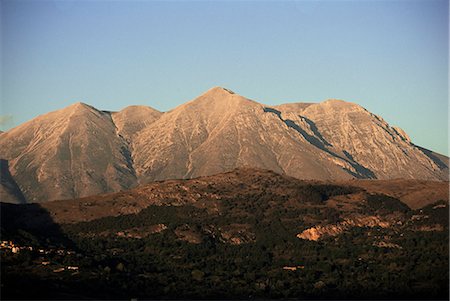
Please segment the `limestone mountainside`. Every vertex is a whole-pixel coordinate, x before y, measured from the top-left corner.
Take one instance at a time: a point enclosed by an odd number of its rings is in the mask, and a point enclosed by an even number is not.
[[[2,202],[22,204],[26,201],[19,187],[11,175],[9,169],[8,161],[6,160],[0,159],[0,199]]]
[[[81,103],[36,118],[0,135],[0,158],[9,161],[9,172],[28,202],[41,202],[57,199],[66,199],[122,190],[157,180],[191,178],[221,173],[240,167],[252,167],[266,169],[301,179],[332,180],[371,179],[388,179],[448,180],[448,158],[413,144],[405,132],[386,123],[382,118],[371,113],[358,105],[340,100],[330,100],[320,103],[294,103],[276,106],[268,106],[246,98],[224,88],[214,87],[195,99],[164,113],[145,106],[130,106],[119,112],[105,112]]]
[[[9,171],[14,178],[28,202],[41,202],[56,199],[65,199],[121,190],[136,185],[136,178],[127,142],[119,136],[109,113],[100,111],[83,103],[77,103],[64,109],[40,116],[5,133],[0,138],[0,158],[4,159],[9,161]]]
[[[269,169],[303,179],[339,179],[358,178],[381,179],[406,178],[410,179],[441,180],[448,179],[448,158],[440,158],[431,152],[412,144],[408,136],[401,129],[389,126],[383,119],[369,112],[358,105],[338,100],[331,100],[316,104],[306,103],[292,104],[270,107],[245,98],[225,89],[216,87],[192,101],[182,105],[167,113],[139,133],[133,143],[134,149],[140,149],[134,155],[138,177],[144,182],[169,178],[187,178],[224,172],[236,167],[247,166]]]
[[[143,182],[173,178],[189,178],[225,172],[237,167],[248,166],[267,169],[280,173],[284,173],[299,178],[314,179],[350,178],[356,176],[365,177],[352,168],[352,164],[358,165],[346,158],[340,158],[318,148],[307,140],[298,126],[282,120],[263,105],[221,88],[213,88],[194,100],[182,105],[167,113],[139,133],[132,144],[136,151],[133,156],[137,174]]]
[[[297,113],[299,119],[312,121],[317,131],[323,138],[324,146],[339,154],[357,162],[366,169],[373,172],[376,178],[381,179],[404,178],[437,179],[444,179],[448,172],[448,157],[445,163],[413,144],[407,134],[401,129],[397,127],[392,127],[380,117],[355,104],[337,100],[329,100],[321,103],[312,105]]]
[[[144,106],[129,106],[118,112],[112,112],[111,116],[116,127],[117,127],[118,133],[129,141],[140,131],[158,119],[163,113],[156,110],[150,107]]]

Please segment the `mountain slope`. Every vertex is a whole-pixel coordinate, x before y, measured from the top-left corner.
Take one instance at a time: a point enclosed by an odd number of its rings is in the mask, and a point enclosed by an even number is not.
[[[376,177],[381,179],[398,178],[444,179],[448,172],[448,158],[446,164],[447,168],[441,168],[419,148],[412,144],[406,133],[401,129],[389,126],[382,118],[369,112],[358,105],[338,100],[331,100],[309,106],[301,112],[301,116],[312,120],[320,133],[329,144],[342,151],[344,155],[357,161],[375,173]]]
[[[155,121],[160,118],[163,113],[156,110],[150,107],[146,106],[130,106],[125,108],[118,112],[112,112],[111,115],[114,123],[118,129],[118,133],[124,137],[129,141],[131,141],[132,137],[136,134],[141,130]]]
[[[314,179],[350,178],[354,175],[341,167],[352,169],[347,159],[338,158],[308,142],[300,133],[296,125],[281,121],[278,116],[267,111],[263,105],[240,96],[220,87],[216,87],[190,102],[180,106],[167,113],[147,128],[141,131],[133,142],[133,148],[140,150],[133,155],[138,174],[144,182],[169,178],[187,178],[224,172],[240,166],[250,166],[268,169],[298,177]]]
[[[125,140],[117,135],[115,126],[109,113],[99,111],[94,108],[82,103],[77,103],[64,109],[43,115],[32,120],[3,134],[0,141],[1,158],[9,161],[11,174],[19,185],[27,200],[34,202],[41,202],[56,199],[65,199],[119,190],[131,187],[137,182],[131,163],[131,159]]]
[[[8,203],[15,203],[20,204],[26,202],[25,198],[19,187],[11,175],[9,169],[9,165],[7,160],[0,159],[0,201]]]
[[[221,87],[215,87],[196,98],[165,113],[143,106],[130,106],[118,112],[105,112],[81,103],[36,118],[0,135],[0,158],[9,161],[9,172],[28,202],[41,202],[54,199],[65,199],[121,190],[156,180],[192,178],[226,172],[239,167],[251,167],[267,169],[301,179],[338,180],[363,179],[392,179],[399,178],[425,180],[448,180],[448,158],[413,144],[405,132],[386,123],[382,118],[371,113],[358,105],[340,100],[330,100],[320,103],[295,103],[276,106],[267,106],[241,96]]]
[[[338,100],[332,100],[317,104],[291,104],[269,107],[247,99],[217,86],[190,102],[176,108],[140,132],[133,142],[133,147],[140,150],[132,155],[136,163],[137,173],[143,182],[172,178],[187,178],[218,173],[242,166],[250,166],[269,169],[303,179],[331,179],[364,178],[390,179],[395,178],[410,178],[434,180],[448,180],[448,159],[439,161],[443,164],[438,164],[420,148],[412,144],[406,134],[400,129],[391,127],[379,117],[374,115],[358,105]]]

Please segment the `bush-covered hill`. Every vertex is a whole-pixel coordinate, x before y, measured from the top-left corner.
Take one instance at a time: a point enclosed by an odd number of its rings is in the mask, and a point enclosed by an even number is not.
[[[249,299],[284,298],[307,299],[448,299],[448,199],[413,211],[397,199],[381,194],[369,193],[353,186],[305,182],[267,172],[255,170],[239,170],[232,173],[186,181],[171,181],[156,183],[127,192],[88,199],[75,200],[50,206],[1,204],[2,240],[8,241],[2,249],[2,299],[9,299],[162,299],[198,299]],[[324,232],[315,240],[298,238],[298,234],[306,230],[313,232],[319,228]],[[90,216],[100,209],[107,211],[97,218]],[[66,215],[75,210],[71,221]],[[129,208],[120,215],[121,206]]]

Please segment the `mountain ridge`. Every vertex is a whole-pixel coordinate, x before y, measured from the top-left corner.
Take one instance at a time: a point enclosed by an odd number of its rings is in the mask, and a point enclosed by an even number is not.
[[[40,206],[49,213],[53,221],[59,223],[72,223],[92,220],[110,216],[118,216],[126,214],[135,214],[150,206],[181,206],[190,205],[200,208],[207,208],[210,213],[217,214],[217,203],[228,197],[247,196],[260,193],[261,191],[283,195],[287,198],[286,207],[299,201],[296,190],[307,187],[337,187],[350,190],[348,197],[344,198],[338,196],[330,198],[326,205],[334,208],[337,202],[344,206],[340,207],[343,212],[348,212],[347,206],[353,207],[363,205],[369,195],[384,195],[395,198],[402,203],[412,209],[420,209],[426,206],[442,201],[448,204],[449,200],[449,193],[444,182],[435,182],[415,180],[358,180],[336,181],[303,180],[262,169],[245,167],[218,174],[190,179],[171,179],[143,184],[128,190],[65,200],[56,200],[44,203]]]
[[[239,167],[251,167],[267,169],[301,179],[333,180],[358,178],[387,179],[399,178],[433,180],[448,180],[448,158],[413,144],[407,134],[400,128],[390,126],[386,121],[357,104],[335,99],[330,99],[320,103],[294,103],[270,106],[248,99],[225,88],[213,87],[196,98],[164,113],[147,106],[129,106],[117,112],[101,111],[82,102],[37,117],[0,135],[0,158],[9,161],[9,171],[28,201],[39,202],[55,199],[81,197],[94,194],[119,191],[157,180],[192,178],[222,173]]]

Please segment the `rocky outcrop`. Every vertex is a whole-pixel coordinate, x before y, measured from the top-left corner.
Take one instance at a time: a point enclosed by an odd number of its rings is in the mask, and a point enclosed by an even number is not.
[[[234,245],[239,245],[241,244],[255,242],[256,238],[255,233],[251,230],[251,226],[247,224],[233,224],[219,228],[221,241]]]
[[[378,242],[373,243],[373,247],[374,246],[381,248],[401,249],[403,248],[399,245],[391,242],[380,241]]]
[[[177,236],[179,240],[185,241],[189,243],[196,244],[200,244],[203,240],[201,233],[193,229],[189,226],[189,225],[185,224],[178,227],[174,230],[175,235]]]
[[[131,141],[133,137],[143,129],[151,124],[161,117],[163,113],[156,110],[150,107],[144,106],[129,106],[118,112],[112,112],[111,116],[119,134],[125,138],[129,141]]]
[[[357,227],[379,227],[386,228],[390,226],[390,223],[384,220],[377,216],[354,216],[356,217],[347,218],[343,221],[339,223],[335,224],[327,225],[319,225],[305,230],[296,236],[301,239],[308,240],[316,241],[320,239],[325,236],[336,236],[352,228]]]
[[[159,233],[167,229],[167,226],[164,224],[156,224],[149,227],[132,228],[117,232],[116,235],[119,237],[131,238],[140,239],[144,238],[152,234]]]

